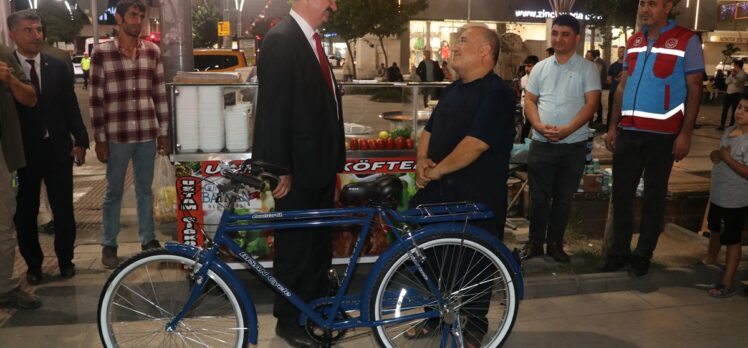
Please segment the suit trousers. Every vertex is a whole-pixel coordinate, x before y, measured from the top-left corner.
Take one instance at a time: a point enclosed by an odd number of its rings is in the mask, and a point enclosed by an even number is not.
[[[19,280],[14,274],[16,235],[13,219],[16,209],[16,189],[12,187],[11,182],[14,178],[16,172],[9,172],[2,149],[2,145],[0,143],[0,295],[17,288]]]
[[[330,227],[275,230],[274,235],[275,252],[273,262],[273,272],[275,277],[301,298],[305,302],[327,295],[330,288],[327,273],[331,266],[332,252]],[[285,197],[276,201],[276,210],[281,211],[333,208],[335,179],[325,187],[320,189],[305,189],[293,184],[290,193]],[[278,320],[279,325],[293,325],[298,322],[300,312],[282,295],[276,294],[274,304],[274,315]]]
[[[614,206],[613,222],[614,236],[613,244],[607,256],[614,259],[624,260],[632,254],[630,247],[634,224],[634,199],[639,181],[643,172],[644,186],[641,210],[641,221],[639,229],[639,239],[633,254],[646,259],[650,259],[656,246],[658,238],[664,226],[664,217],[666,205],[666,198],[668,182],[673,163],[672,150],[676,135],[624,130],[619,130],[613,156],[613,171],[612,202]]]
[[[41,184],[43,180],[46,185],[48,199],[52,211],[55,229],[54,247],[58,259],[58,263],[61,267],[69,265],[73,258],[73,252],[76,233],[76,226],[73,209],[73,190],[72,157],[56,158],[52,146],[52,142],[48,140],[41,140],[42,144],[35,150],[33,155],[27,157],[27,166],[18,170],[19,182],[17,201],[18,208],[15,215],[19,250],[30,270],[41,270],[44,256],[39,243],[37,221],[39,210]]]

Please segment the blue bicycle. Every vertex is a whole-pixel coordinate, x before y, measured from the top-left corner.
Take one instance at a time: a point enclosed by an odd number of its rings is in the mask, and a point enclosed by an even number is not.
[[[382,347],[498,347],[506,340],[516,319],[519,301],[523,296],[523,286],[518,257],[510,252],[499,239],[467,222],[493,217],[491,212],[481,205],[462,203],[428,205],[401,212],[394,210],[402,191],[401,181],[393,176],[383,176],[371,182],[348,185],[341,192],[341,202],[367,202],[360,207],[247,214],[236,214],[233,208],[240,190],[247,187],[263,188],[276,183],[282,169],[262,163],[247,160],[239,170],[226,170],[221,174],[230,180],[218,187],[229,199],[214,237],[202,248],[167,242],[163,249],[146,251],[131,258],[112,273],[103,289],[98,306],[98,328],[103,345],[107,347],[244,347],[258,342],[257,313],[249,291],[224,261],[228,255],[243,261],[251,271],[300,310],[299,325],[306,325],[309,335],[327,347],[345,336],[346,330],[356,327],[369,327]],[[357,241],[343,277],[330,292],[330,296],[306,304],[230,238],[232,232],[284,228],[303,228],[335,225],[361,225]],[[373,224],[383,224],[395,239],[373,266],[360,293],[349,293],[352,275]]]

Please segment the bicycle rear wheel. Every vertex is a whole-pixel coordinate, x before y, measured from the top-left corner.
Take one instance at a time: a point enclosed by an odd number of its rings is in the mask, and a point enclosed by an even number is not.
[[[496,347],[502,344],[508,336],[516,319],[518,307],[518,300],[513,281],[513,277],[501,253],[490,243],[477,236],[459,232],[444,232],[421,237],[416,241],[422,256],[420,263],[425,273],[438,288],[446,302],[446,306],[440,306],[436,296],[419,273],[409,254],[413,249],[399,252],[386,263],[377,279],[375,291],[370,299],[370,312],[374,320],[398,319],[411,315],[432,314],[433,318],[416,318],[375,327],[374,334],[383,347],[437,347],[444,342],[448,347],[459,346],[461,340],[466,347]]]
[[[209,280],[199,298],[173,331],[166,331],[166,324],[183,309],[195,282],[191,274],[196,266],[195,260],[164,250],[154,250],[137,255],[124,263],[109,278],[100,297],[98,309],[98,328],[103,345],[107,347],[245,347],[248,340],[246,315],[235,290],[212,270],[208,271]]]

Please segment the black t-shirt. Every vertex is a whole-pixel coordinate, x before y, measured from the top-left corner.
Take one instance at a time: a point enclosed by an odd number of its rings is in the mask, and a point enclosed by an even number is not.
[[[496,215],[503,226],[506,207],[506,182],[508,175],[508,163],[515,133],[514,122],[515,95],[511,87],[492,71],[482,78],[465,84],[460,80],[456,81],[442,91],[441,97],[425,128],[430,134],[428,153],[429,158],[438,163],[451,153],[460,141],[467,136],[472,136],[488,144],[490,148],[481,154],[473,163],[458,171],[445,175],[441,180],[432,182],[418,192],[411,202],[411,206],[424,203],[434,203],[468,201],[486,204]]]

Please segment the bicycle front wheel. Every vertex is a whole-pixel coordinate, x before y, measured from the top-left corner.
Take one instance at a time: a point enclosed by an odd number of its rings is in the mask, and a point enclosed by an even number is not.
[[[166,325],[184,308],[195,282],[191,274],[198,264],[192,259],[164,250],[154,250],[137,255],[124,263],[109,278],[100,297],[98,309],[98,326],[101,339],[104,347],[245,347],[248,341],[246,315],[235,290],[212,270],[208,271],[209,280],[199,297],[173,331],[166,331]]]
[[[469,233],[445,232],[424,236],[415,242],[418,246],[417,259],[429,281],[425,279],[415,266],[410,253],[416,249],[399,252],[386,263],[378,277],[376,290],[370,300],[370,312],[375,320],[392,320],[391,323],[374,328],[374,334],[383,347],[438,347],[442,343],[449,347],[455,346],[460,347],[460,342],[466,347],[496,347],[502,344],[508,336],[516,319],[518,307],[518,300],[513,281],[513,275],[508,269],[502,254],[489,242]],[[436,296],[432,290],[436,286],[441,296]],[[438,297],[444,298],[445,304],[439,305]]]

